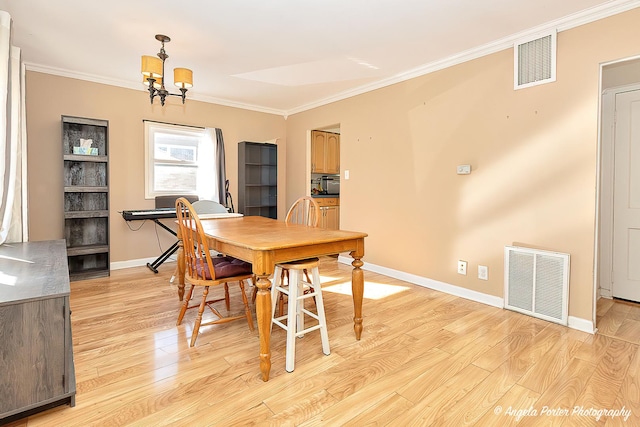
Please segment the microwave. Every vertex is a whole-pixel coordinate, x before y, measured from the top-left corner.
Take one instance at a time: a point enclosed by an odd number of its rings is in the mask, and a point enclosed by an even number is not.
[[[321,179],[321,184],[323,189],[327,195],[340,195],[340,176],[323,176]]]

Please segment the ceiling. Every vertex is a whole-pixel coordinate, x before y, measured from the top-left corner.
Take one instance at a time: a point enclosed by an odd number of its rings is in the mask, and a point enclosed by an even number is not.
[[[168,55],[167,70],[177,67],[192,68],[195,86],[186,94],[188,98],[278,114],[287,115],[423,74],[512,46],[515,40],[550,27],[562,30],[640,6],[640,0],[273,0],[172,0],[111,0],[104,2],[81,0],[0,0],[0,9],[10,13],[13,20],[13,45],[20,47],[27,69],[130,88],[144,90],[140,69],[140,55],[156,55],[161,45],[154,37],[159,33],[172,37],[165,48]],[[172,87],[172,71],[167,71],[167,78]]]

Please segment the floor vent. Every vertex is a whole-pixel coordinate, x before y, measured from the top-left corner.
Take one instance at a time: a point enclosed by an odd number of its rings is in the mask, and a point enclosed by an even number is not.
[[[568,254],[510,246],[505,246],[505,308],[564,325],[567,325],[568,313],[568,299],[569,265],[570,258]]]
[[[554,31],[539,38],[521,40],[514,45],[514,89],[520,89],[540,84],[552,82],[556,80],[556,32]]]

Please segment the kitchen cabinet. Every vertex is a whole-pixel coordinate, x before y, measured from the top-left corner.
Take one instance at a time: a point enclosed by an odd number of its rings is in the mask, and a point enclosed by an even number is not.
[[[340,135],[335,133],[320,131],[312,131],[311,148],[311,153],[312,173],[335,174],[340,174]]]
[[[273,144],[242,141],[238,144],[238,211],[246,216],[261,216],[277,219],[277,145]]]
[[[320,198],[316,198],[314,199],[320,207],[320,216],[319,227],[325,229],[332,229],[339,230],[339,198],[325,197]]]
[[[108,171],[108,121],[76,117],[62,116],[62,134],[64,173],[64,234],[66,241],[69,273],[71,281],[108,276],[110,271],[109,250],[109,194]],[[81,145],[84,140],[92,146],[88,148]]]
[[[65,242],[61,240],[0,244],[0,270],[10,286],[0,286],[0,366],[0,425],[16,417],[20,418],[25,411],[35,411],[62,404],[75,405],[76,387],[72,345],[69,297],[70,289]]]

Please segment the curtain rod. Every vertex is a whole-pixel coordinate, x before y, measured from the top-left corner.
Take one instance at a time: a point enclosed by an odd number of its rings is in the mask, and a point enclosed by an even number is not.
[[[145,122],[149,122],[163,124],[178,126],[189,127],[199,129],[207,129],[203,126],[198,126],[181,124],[164,122],[154,120],[144,119],[141,121]]]

